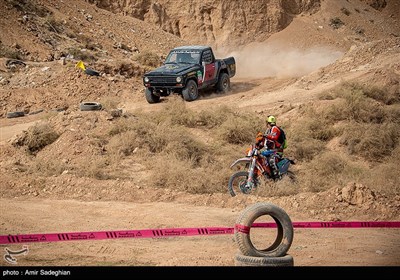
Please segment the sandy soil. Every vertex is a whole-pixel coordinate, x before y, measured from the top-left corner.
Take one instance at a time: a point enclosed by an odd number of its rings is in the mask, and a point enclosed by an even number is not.
[[[7,209],[1,216],[3,230],[7,232],[20,233],[50,233],[88,231],[155,229],[192,227],[233,227],[241,211],[237,209],[233,209],[204,206],[196,206],[179,203],[126,203],[114,201],[102,202],[83,202],[72,200],[17,199],[10,201],[1,199],[2,209]],[[234,266],[234,255],[239,250],[231,234],[216,236],[204,236],[137,239],[125,239],[44,243],[29,243],[29,254],[17,257],[19,265],[68,266],[191,266]],[[397,228],[327,228],[295,229],[293,243],[287,254],[293,255],[295,266],[398,266],[400,259]],[[276,233],[274,229],[255,229],[251,234],[257,246],[266,246],[271,243]],[[310,221],[307,216],[288,210],[292,221]],[[14,250],[22,249],[22,245],[7,245],[7,247]]]

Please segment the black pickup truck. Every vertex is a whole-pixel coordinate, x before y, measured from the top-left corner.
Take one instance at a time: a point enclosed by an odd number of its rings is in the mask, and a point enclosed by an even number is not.
[[[207,46],[181,46],[171,50],[162,66],[144,74],[143,81],[145,88],[145,96],[148,103],[156,103],[160,102],[160,97],[168,96],[173,93],[181,95],[185,101],[191,101],[196,100],[199,96],[198,90],[213,87],[219,92],[227,92],[230,88],[230,79],[236,74],[236,66],[234,57],[230,57],[223,59],[216,59],[211,47]]]

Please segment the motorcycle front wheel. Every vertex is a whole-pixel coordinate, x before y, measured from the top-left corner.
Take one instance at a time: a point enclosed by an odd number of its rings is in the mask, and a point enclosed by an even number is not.
[[[230,177],[228,185],[228,189],[232,197],[233,197],[239,194],[248,194],[252,191],[254,187],[258,187],[255,185],[250,186],[247,184],[248,176],[248,172],[244,171],[240,171],[235,173]]]

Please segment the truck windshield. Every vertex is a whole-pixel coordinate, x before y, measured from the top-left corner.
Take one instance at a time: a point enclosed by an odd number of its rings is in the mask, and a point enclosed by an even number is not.
[[[200,56],[200,52],[192,51],[172,51],[174,52],[170,52],[165,61],[166,64],[171,63],[179,63],[198,64],[199,62]]]

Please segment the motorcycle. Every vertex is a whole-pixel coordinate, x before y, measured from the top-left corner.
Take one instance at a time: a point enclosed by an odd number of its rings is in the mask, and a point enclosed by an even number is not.
[[[247,151],[246,157],[240,158],[233,162],[230,167],[231,168],[239,164],[243,164],[247,169],[246,171],[242,170],[235,173],[229,178],[228,189],[232,197],[240,193],[247,194],[251,193],[254,190],[260,185],[263,178],[266,180],[279,181],[286,177],[290,178],[292,182],[296,182],[296,175],[288,168],[296,162],[286,157],[281,158],[275,149],[261,149],[256,145],[252,145]],[[267,159],[275,159],[276,165],[279,170],[279,175],[276,177],[273,176],[272,169]]]

